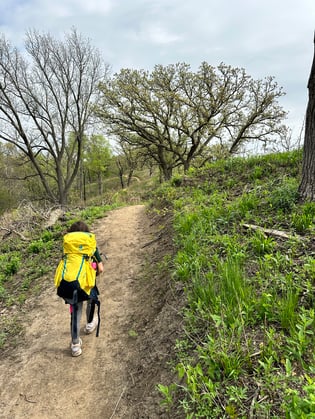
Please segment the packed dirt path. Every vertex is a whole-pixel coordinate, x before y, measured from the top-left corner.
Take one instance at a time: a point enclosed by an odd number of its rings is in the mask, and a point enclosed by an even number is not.
[[[0,370],[1,395],[0,400],[0,417],[5,419],[34,418],[102,419],[123,418],[163,418],[174,417],[164,411],[160,404],[161,400],[155,385],[160,382],[167,384],[172,379],[168,362],[179,328],[179,317],[176,292],[169,287],[169,280],[159,279],[145,273],[149,266],[155,263],[161,248],[168,245],[161,240],[160,228],[148,216],[144,205],[137,205],[110,211],[108,215],[94,224],[91,229],[96,233],[99,250],[107,256],[104,273],[98,278],[101,304],[101,317],[100,336],[83,334],[84,318],[81,323],[81,335],[83,342],[83,354],[77,358],[71,357],[70,347],[69,307],[57,296],[51,280],[47,289],[40,300],[30,301],[25,316],[26,331],[20,344],[1,359]]]

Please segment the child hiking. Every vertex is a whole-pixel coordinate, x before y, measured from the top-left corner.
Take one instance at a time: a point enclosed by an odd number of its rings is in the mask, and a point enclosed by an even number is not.
[[[63,257],[56,270],[54,282],[57,289],[57,295],[64,299],[65,303],[70,305],[71,354],[76,357],[82,354],[82,341],[80,337],[80,325],[83,308],[83,302],[87,300],[86,313],[86,324],[84,330],[86,334],[90,334],[97,328],[96,336],[98,336],[100,321],[99,311],[100,305],[98,298],[99,293],[96,284],[96,275],[102,273],[104,269],[101,257],[97,247],[95,235],[89,231],[88,227],[83,221],[78,221],[71,225],[63,239]],[[95,306],[98,305],[98,317],[95,316]]]

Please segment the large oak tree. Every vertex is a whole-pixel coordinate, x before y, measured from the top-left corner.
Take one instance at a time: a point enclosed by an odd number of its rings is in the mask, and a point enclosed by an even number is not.
[[[281,135],[285,135],[285,127],[282,123],[286,113],[277,102],[284,93],[271,76],[261,80],[254,80],[246,74],[245,70],[221,64],[216,68],[204,62],[200,66],[197,72],[191,71],[190,66],[184,63],[166,66],[158,65],[151,71],[123,69],[109,80],[101,84],[100,88],[103,95],[103,103],[97,110],[97,114],[107,125],[109,134],[116,136],[120,141],[127,142],[138,150],[141,149],[159,165],[165,179],[169,179],[175,167],[182,166],[186,172],[196,157],[203,161],[212,158],[211,149],[218,144],[232,154],[241,150],[246,143],[256,141],[263,143],[277,140]]]
[[[99,93],[97,87],[100,81],[106,76],[108,68],[103,64],[99,52],[91,46],[90,41],[81,37],[74,28],[59,41],[48,34],[41,34],[33,30],[26,33],[25,52],[11,46],[4,36],[0,40],[0,139],[14,145],[31,163],[35,173],[39,178],[48,198],[63,205],[67,203],[68,194],[79,169],[84,137],[88,130],[92,115],[91,108]]]
[[[299,188],[299,194],[301,199],[305,201],[314,201],[315,197],[315,49],[314,51],[313,61],[309,78],[307,88],[308,86],[308,102],[305,121],[305,133],[303,153],[302,174],[301,182]],[[315,44],[315,37],[314,39],[314,46]]]

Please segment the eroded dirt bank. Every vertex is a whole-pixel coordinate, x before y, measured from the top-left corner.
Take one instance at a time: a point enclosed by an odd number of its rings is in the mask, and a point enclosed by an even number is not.
[[[160,238],[159,226],[148,217],[145,206],[137,205],[112,211],[93,226],[100,250],[109,257],[105,264],[105,272],[98,280],[101,297],[101,325],[100,336],[96,339],[95,334],[86,336],[82,330],[83,354],[77,358],[71,358],[69,347],[69,318],[68,307],[56,296],[52,282],[39,301],[30,303],[30,310],[25,317],[27,328],[23,341],[1,360],[0,369],[1,385],[0,418],[96,418],[175,418],[174,414],[167,414],[160,405],[160,397],[155,387],[156,383],[169,384],[172,377],[168,363],[173,345],[180,330],[180,296],[170,285],[168,278],[154,272],[147,275],[148,267],[159,261],[166,250],[167,242]]]

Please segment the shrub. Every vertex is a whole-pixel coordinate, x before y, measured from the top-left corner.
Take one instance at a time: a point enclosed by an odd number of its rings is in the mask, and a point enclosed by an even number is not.
[[[36,240],[38,241],[33,241],[28,247],[28,252],[31,253],[38,254],[42,252],[43,251],[45,247],[45,242],[44,244],[43,240]]]
[[[3,265],[3,273],[5,276],[9,276],[14,275],[18,271],[20,264],[21,260],[19,255],[15,253],[11,253],[7,258],[6,256],[1,258],[1,262]]]
[[[298,198],[298,184],[297,179],[293,178],[288,178],[284,180],[283,179],[282,183],[271,192],[270,201],[272,207],[276,209],[287,210],[291,210],[297,202]]]

